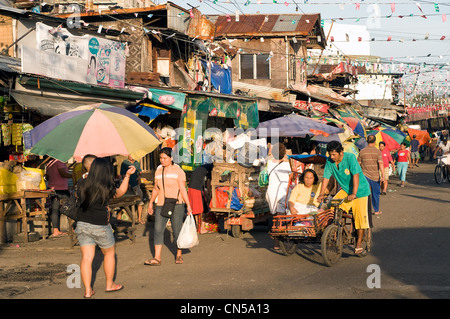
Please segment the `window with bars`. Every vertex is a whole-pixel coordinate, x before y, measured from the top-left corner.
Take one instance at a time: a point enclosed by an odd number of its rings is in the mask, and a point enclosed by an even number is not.
[[[240,54],[240,79],[270,79],[270,60],[268,54]]]

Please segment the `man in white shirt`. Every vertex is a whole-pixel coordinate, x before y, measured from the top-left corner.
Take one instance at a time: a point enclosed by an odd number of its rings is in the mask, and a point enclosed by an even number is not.
[[[441,142],[435,150],[433,158],[436,158],[436,155],[439,150],[441,150],[444,157],[443,156],[442,160],[447,166],[447,171],[449,175],[450,173],[450,143],[448,143],[448,139],[446,136],[442,136],[441,141]]]

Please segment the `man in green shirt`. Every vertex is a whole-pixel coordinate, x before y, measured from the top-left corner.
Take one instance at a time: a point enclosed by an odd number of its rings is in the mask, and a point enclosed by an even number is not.
[[[330,177],[333,176],[338,183],[341,189],[334,197],[334,199],[340,199],[347,198],[340,207],[346,211],[352,210],[358,237],[355,249],[355,254],[363,253],[362,241],[364,230],[369,228],[368,199],[369,195],[371,195],[370,186],[363,174],[360,166],[355,155],[351,153],[344,152],[341,142],[333,141],[327,145],[327,150],[329,154],[325,167],[323,180],[320,194],[317,200],[320,202],[324,200],[324,195],[327,188]]]

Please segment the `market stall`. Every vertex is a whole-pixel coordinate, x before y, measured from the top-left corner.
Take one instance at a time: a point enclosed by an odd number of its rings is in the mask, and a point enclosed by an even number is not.
[[[18,233],[23,233],[23,240],[26,244],[29,240],[29,222],[38,222],[41,224],[43,233],[42,237],[45,241],[46,235],[46,227],[48,210],[46,207],[47,198],[52,194],[52,191],[36,190],[21,190],[12,193],[8,193],[0,195],[0,243],[6,243],[6,238],[5,221],[10,220],[18,221],[17,225]]]
[[[239,237],[242,231],[248,231],[252,229],[255,223],[266,221],[271,216],[269,208],[264,199],[265,191],[259,187],[258,182],[259,171],[252,167],[248,168],[236,163],[214,163],[211,178],[212,197],[210,205],[210,210],[216,214],[223,229],[227,230],[231,230],[233,237]]]

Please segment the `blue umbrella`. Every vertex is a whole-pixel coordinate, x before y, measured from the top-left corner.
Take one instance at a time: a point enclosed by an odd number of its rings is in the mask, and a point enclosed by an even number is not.
[[[328,135],[341,133],[345,130],[330,125],[324,124],[319,121],[303,116],[295,114],[290,114],[282,117],[260,123],[257,128],[257,133],[261,136],[269,136],[292,137],[301,137],[323,135]]]

